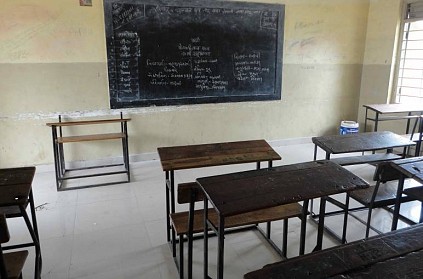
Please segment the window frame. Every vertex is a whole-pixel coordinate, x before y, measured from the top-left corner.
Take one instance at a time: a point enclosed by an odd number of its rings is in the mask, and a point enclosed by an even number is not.
[[[396,101],[397,99],[397,92],[399,80],[399,76],[401,61],[401,55],[403,40],[403,36],[405,27],[407,23],[423,20],[423,18],[418,18],[408,19],[406,18],[408,10],[408,5],[413,3],[420,2],[423,4],[423,0],[404,0],[402,4],[401,10],[400,21],[399,27],[397,31],[397,38],[395,46],[396,49],[394,50],[395,56],[393,57],[394,67],[393,66],[394,71],[392,76],[391,83],[392,85],[389,91],[391,92],[389,100],[390,100],[390,103],[401,103]],[[423,95],[421,99],[423,101]]]

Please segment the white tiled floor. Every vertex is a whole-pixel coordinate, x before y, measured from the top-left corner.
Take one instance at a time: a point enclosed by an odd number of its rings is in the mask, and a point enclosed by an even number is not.
[[[76,278],[112,278],[140,278],[153,279],[178,278],[178,273],[166,240],[165,221],[165,196],[164,175],[158,160],[152,161],[131,163],[132,179],[131,183],[60,192],[55,191],[54,171],[37,171],[33,186],[36,205],[39,206],[37,213],[43,256],[43,278],[49,279]],[[225,246],[225,278],[242,278],[243,274],[261,267],[266,264],[280,260],[280,258],[255,230],[226,235]],[[283,159],[274,165],[288,164],[313,160],[313,144],[299,144],[274,147]],[[240,166],[218,167],[176,172],[176,181],[181,182],[188,182],[198,177],[255,168],[254,164]],[[13,244],[30,238],[21,219],[8,219]],[[298,243],[299,221],[291,219],[289,229],[289,257],[296,256],[298,252]],[[373,225],[387,232],[390,227],[391,215],[384,210],[374,210]],[[194,242],[194,278],[202,278],[202,240]],[[364,238],[364,225],[349,217],[348,237],[349,241]],[[368,181],[372,180],[374,166],[362,165],[348,168]],[[314,245],[316,236],[316,225],[309,220],[307,227],[307,238],[306,251],[310,252]],[[216,267],[216,238],[211,238],[209,246],[210,275],[214,276]],[[24,278],[33,278],[33,249],[29,248],[31,256],[25,265]],[[420,204],[416,203],[403,207],[404,214],[412,214],[415,219],[419,216]],[[281,243],[281,223],[275,223],[272,228],[274,241]],[[342,224],[338,216],[325,219],[329,227],[336,229]],[[324,247],[330,247],[338,244],[325,234]],[[357,213],[364,218],[368,211]],[[186,206],[177,206],[177,210],[186,209]]]

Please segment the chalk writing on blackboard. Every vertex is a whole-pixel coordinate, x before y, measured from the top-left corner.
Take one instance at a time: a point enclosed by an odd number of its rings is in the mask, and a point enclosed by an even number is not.
[[[115,60],[113,64],[116,70],[116,82],[118,85],[116,89],[118,90],[117,97],[120,101],[131,100],[135,98],[139,98],[140,94],[138,78],[139,73],[138,64],[138,59],[141,55],[140,50],[140,42],[137,32],[124,31],[116,33],[114,44],[114,48]]]
[[[157,2],[149,0],[128,0],[124,2],[113,0],[105,0],[105,14],[110,100],[112,108],[157,105],[172,105],[196,103],[268,100],[279,100],[281,95],[282,54],[284,5],[234,2],[203,1],[186,1],[178,0]]]
[[[143,10],[143,6],[140,6],[128,4],[124,4],[115,2],[114,4],[113,2],[113,12],[112,10],[113,18],[113,26],[115,30],[119,29],[126,24],[136,19],[145,15],[145,11]]]

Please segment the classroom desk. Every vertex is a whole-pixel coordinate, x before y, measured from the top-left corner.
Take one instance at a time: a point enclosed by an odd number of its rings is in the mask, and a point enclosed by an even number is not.
[[[204,232],[204,278],[208,278],[208,242],[207,231],[209,226],[216,231],[218,238],[218,279],[223,278],[224,252],[224,228],[225,218],[239,214],[291,203],[304,202],[303,209],[307,210],[308,199],[321,198],[320,209],[324,213],[326,196],[336,194],[348,192],[357,189],[369,187],[367,183],[349,171],[330,161],[315,161],[270,168],[223,175],[198,178],[197,181],[205,196],[203,208],[207,208],[209,202],[217,212],[219,222],[216,228],[208,219],[206,210],[204,215],[205,221]],[[320,216],[319,225],[315,250],[320,250],[322,246],[324,219],[324,214]],[[301,223],[300,248],[305,246],[305,218]],[[189,236],[189,241],[192,242],[192,226]]]
[[[410,132],[409,131],[410,125],[410,120],[416,117],[415,113],[419,115],[423,113],[423,105],[407,104],[371,104],[362,106],[366,108],[365,116],[364,131],[366,131],[367,127],[367,121],[369,120],[374,122],[374,127],[373,131],[378,131],[378,122],[381,121],[399,120],[403,119],[407,119],[406,133]],[[374,118],[370,117],[369,114],[370,111],[374,113]],[[397,115],[402,113],[402,114],[406,113],[406,116],[402,115]]]
[[[359,164],[376,163],[383,161],[396,160],[404,157],[393,153],[394,148],[411,146],[415,145],[415,143],[389,131],[384,131],[382,132],[370,132],[353,134],[324,136],[318,137],[313,137],[311,141],[315,144],[314,153],[314,160],[317,160],[317,149],[318,147],[325,151],[325,158],[343,166]],[[359,152],[372,151],[376,150],[386,150],[386,153],[381,153],[340,157],[331,159],[331,154],[338,154]],[[343,234],[341,237],[331,230],[325,227],[327,232],[342,243],[346,242],[346,233],[347,217],[345,214]],[[343,209],[339,211],[334,211],[329,214],[333,215],[348,212],[342,207],[348,207],[347,200],[344,204],[330,197],[329,197],[327,201]],[[313,207],[313,201],[311,201],[310,209],[312,220],[316,220],[320,214],[315,214]]]
[[[182,170],[206,167],[250,163],[257,162],[257,168],[260,168],[260,162],[267,161],[270,168],[272,165],[272,161],[281,159],[278,153],[270,147],[270,145],[264,140],[252,140],[248,141],[244,141],[204,144],[168,147],[162,147],[158,148],[158,152],[163,170],[165,173],[166,199],[167,236],[167,241],[170,242],[171,238],[171,228],[169,214],[175,212],[175,183],[174,172],[177,170]],[[175,237],[172,232],[172,244],[173,256],[176,257],[175,241]]]
[[[123,114],[120,112],[120,118],[73,121],[62,121],[62,116],[59,115],[59,122],[46,123],[52,130],[52,139],[57,191],[80,189],[130,182],[129,152],[128,149],[128,139],[127,122],[131,120],[130,118],[123,118]],[[100,141],[120,141],[122,148],[122,155],[123,161],[119,163],[73,168],[66,168],[65,157],[64,144]],[[125,179],[121,179],[114,181],[105,182],[94,184],[89,183],[84,185],[72,187],[64,187],[64,182],[68,180],[77,179],[81,179],[100,176],[115,176],[122,174],[126,175]],[[90,127],[94,126],[104,125],[111,127],[115,125],[114,132],[88,134],[66,135],[65,130],[72,131],[78,127]],[[78,173],[71,175],[75,171],[80,171],[83,170],[92,170],[89,172]],[[107,171],[104,171],[109,168],[114,168]]]
[[[398,188],[397,192],[392,224],[391,230],[396,230],[398,222],[399,217],[400,205],[400,198],[403,193],[404,187],[404,182],[405,178],[411,178],[417,181],[423,185],[423,157],[415,157],[394,161],[390,164],[402,174],[398,183]]]
[[[261,269],[248,273],[243,277],[246,279],[293,279],[344,278],[421,278],[423,271],[421,263],[423,258],[423,224],[419,224],[403,229],[376,236],[363,240],[356,241],[351,243],[327,249],[310,254],[293,258],[266,266]]]
[[[32,183],[35,172],[35,167],[22,167],[20,168],[14,168],[0,169],[0,213],[6,215],[6,217],[12,217],[23,216],[24,219],[29,231],[33,242],[14,245],[3,247],[3,250],[7,250],[35,246],[36,255],[35,256],[35,267],[34,278],[40,278],[42,264],[41,261],[41,251],[39,241],[38,229],[35,210],[32,187]],[[32,225],[26,211],[26,207],[29,202],[31,211]]]
[[[314,137],[313,136],[312,141],[315,145],[314,152],[314,161],[317,157],[317,149],[318,147],[325,151],[325,157],[328,161],[332,154],[337,154],[359,152],[382,150],[387,150],[386,154],[375,154],[341,158],[336,158],[335,161],[341,165],[347,165],[369,163],[397,159],[402,157],[392,153],[394,148],[413,146],[415,143],[389,131],[384,131],[382,132],[371,132],[341,135],[337,135]]]

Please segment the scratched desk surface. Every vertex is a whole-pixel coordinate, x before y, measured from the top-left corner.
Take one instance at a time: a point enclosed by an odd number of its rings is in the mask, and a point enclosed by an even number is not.
[[[382,132],[370,132],[353,134],[316,137],[312,137],[312,142],[327,152],[334,154],[356,152],[369,151],[385,149],[415,145],[415,143],[403,137],[388,131],[384,131]]]
[[[412,178],[417,180],[422,183],[423,183],[423,157],[412,157],[414,158],[409,158],[400,160],[392,161],[392,166],[397,169],[404,174],[409,178]]]
[[[368,187],[367,183],[347,170],[336,164],[330,161],[314,161],[297,164],[280,166],[268,169],[255,170],[229,174],[200,178],[197,181],[202,189],[221,216],[229,216],[276,206],[350,191],[355,189]]]
[[[21,184],[31,184],[35,173],[35,167],[23,167],[21,168],[14,168],[0,169],[0,186],[8,185]]]
[[[0,169],[0,206],[4,206],[17,205],[27,201],[29,194],[31,190],[33,178],[35,173],[35,167],[26,167],[22,168],[16,168]]]
[[[372,237],[366,240],[362,240],[324,250],[310,254],[289,259],[285,261],[269,265],[261,269],[249,273],[244,276],[245,279],[260,279],[264,278],[268,279],[319,278],[422,278],[423,272],[422,260],[423,252],[423,223],[403,229]]]
[[[281,158],[270,146],[265,140],[252,140],[250,141],[245,141],[218,143],[193,145],[169,147],[162,147],[158,148],[159,155],[163,170],[166,171],[186,169],[213,166],[266,161],[280,160]]]

